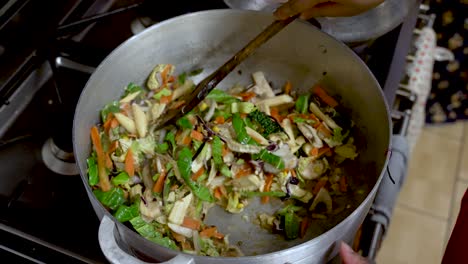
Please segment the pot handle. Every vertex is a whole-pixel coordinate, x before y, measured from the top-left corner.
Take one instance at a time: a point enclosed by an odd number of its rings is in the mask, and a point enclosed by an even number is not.
[[[98,232],[98,236],[99,244],[103,253],[109,262],[113,264],[150,264],[149,262],[145,262],[127,253],[120,248],[115,238],[115,229],[116,231],[115,223],[106,215],[104,215],[100,223]],[[161,262],[161,264],[195,264],[194,259],[180,254],[165,262]]]

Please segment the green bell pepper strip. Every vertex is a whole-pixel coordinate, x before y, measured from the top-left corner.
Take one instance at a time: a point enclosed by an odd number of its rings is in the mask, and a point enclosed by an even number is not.
[[[308,105],[309,97],[308,95],[300,95],[297,100],[295,106],[296,111],[299,113],[303,114],[307,113],[309,104]]]

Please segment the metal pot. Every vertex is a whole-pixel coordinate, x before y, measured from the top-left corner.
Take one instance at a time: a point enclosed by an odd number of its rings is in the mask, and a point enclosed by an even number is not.
[[[76,111],[73,130],[74,152],[88,196],[101,222],[100,235],[101,241],[107,235],[114,239],[113,232],[121,239],[120,247],[133,254],[150,258],[161,262],[178,256],[177,261],[197,263],[323,263],[336,256],[340,240],[351,242],[355,233],[369,210],[388,159],[386,153],[390,140],[390,120],[387,106],[378,83],[364,63],[345,45],[308,24],[300,21],[294,22],[267,43],[243,63],[220,84],[219,88],[228,88],[238,82],[249,83],[251,72],[262,70],[275,87],[290,79],[294,87],[306,90],[319,80],[333,93],[341,95],[343,105],[351,110],[351,115],[366,141],[358,161],[360,165],[356,177],[368,188],[366,193],[346,198],[356,203],[338,218],[329,221],[331,229],[320,235],[311,233],[305,239],[292,242],[285,242],[270,234],[264,234],[253,224],[248,225],[237,215],[217,213],[218,217],[235,229],[225,232],[231,234],[231,241],[243,240],[247,242],[240,248],[250,252],[251,256],[235,258],[225,258],[194,256],[164,248],[147,240],[113,218],[93,195],[87,179],[86,159],[91,151],[89,132],[92,125],[98,123],[100,109],[111,100],[118,98],[122,92],[122,88],[130,82],[143,83],[154,65],[160,63],[171,63],[177,66],[178,73],[202,67],[205,71],[193,81],[199,81],[222,64],[272,21],[272,15],[249,11],[227,10],[215,10],[189,14],[171,19],[153,26],[128,40],[110,54],[99,66],[89,80],[80,98]],[[117,248],[101,243],[104,253],[112,261],[136,260]],[[261,254],[255,256],[254,248]]]
[[[368,11],[358,15],[349,17],[325,17],[317,18],[318,23],[321,25],[321,30],[344,42],[351,44],[359,43],[373,40],[387,33],[401,24],[411,8],[415,7],[419,1],[413,0],[386,0],[378,6]],[[288,2],[285,0],[223,0],[230,8],[246,10],[253,10],[271,13],[284,2]]]

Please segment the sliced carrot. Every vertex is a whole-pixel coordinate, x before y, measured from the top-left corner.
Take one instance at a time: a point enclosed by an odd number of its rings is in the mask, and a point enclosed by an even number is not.
[[[185,136],[182,140],[182,144],[187,146],[190,145],[191,141],[191,138],[189,136]]]
[[[315,147],[311,149],[313,150],[310,151],[310,155],[313,156],[318,156],[319,150],[319,149]]]
[[[107,153],[105,153],[105,157],[106,167],[108,169],[112,169],[113,165],[113,163],[111,159],[109,154]]]
[[[273,181],[273,174],[269,173],[266,176],[264,190],[264,192],[266,192],[270,191],[271,185]],[[268,203],[270,197],[266,196],[263,196],[261,199],[261,201],[263,204]]]
[[[231,151],[224,146],[226,145],[223,145],[222,148],[222,156],[224,157]]]
[[[171,66],[169,63],[168,66],[167,64],[161,73],[162,84],[161,87],[163,87],[167,84],[168,80],[168,74],[171,67]]]
[[[305,235],[309,226],[309,222],[307,217],[305,218],[303,218],[302,222],[301,220],[300,231],[300,236],[302,239]]]
[[[125,164],[124,168],[128,175],[132,177],[135,173],[134,161],[132,152],[131,148],[129,148],[126,155],[125,160]]]
[[[169,76],[168,80],[168,84],[170,82],[174,82],[175,81],[175,77],[172,75],[170,76]]]
[[[215,227],[210,227],[208,228],[207,228],[203,230],[198,234],[202,237],[204,237],[209,238],[214,236],[217,232],[217,228]]]
[[[184,219],[182,225],[183,226],[194,230],[198,230],[200,228],[201,222],[199,220],[188,217],[184,217]]]
[[[172,98],[172,93],[171,95],[165,96],[161,96],[160,101],[161,104],[169,104],[171,102]]]
[[[225,123],[225,119],[224,116],[218,116],[215,118],[215,122],[218,124],[223,124]]]
[[[186,240],[185,236],[182,235],[172,231],[171,232],[172,235],[176,241],[182,243],[186,242]]]
[[[330,137],[332,136],[332,132],[322,123],[320,123],[320,124],[317,128],[318,131],[322,133],[325,137]]]
[[[217,232],[212,236],[218,239],[223,239],[224,237],[225,236],[221,233]]]
[[[203,167],[201,167],[197,172],[192,175],[192,180],[196,181],[205,171],[205,168]]]
[[[196,140],[201,141],[203,141],[204,137],[205,136],[201,133],[195,130],[192,130],[191,133],[191,137]]]
[[[347,192],[347,188],[348,186],[346,178],[346,176],[344,175],[340,177],[339,183],[340,191],[343,192]]]
[[[111,122],[110,128],[111,127],[113,129],[119,126],[119,123],[117,119],[115,118],[113,118]]]
[[[290,94],[292,89],[292,85],[290,81],[287,81],[284,87],[284,93],[286,94]]]
[[[224,185],[222,185],[218,187],[221,193],[224,197],[227,197],[227,191]]]
[[[119,146],[119,142],[116,140],[112,142],[107,152],[110,154],[114,152],[117,148]]]
[[[243,101],[248,101],[257,95],[255,93],[251,91],[252,92],[246,92],[239,94],[241,96]]]
[[[112,121],[113,120],[112,113],[109,113],[107,116],[106,121],[103,125],[103,130],[104,128],[105,133],[108,133],[110,129]]]
[[[278,108],[274,107],[271,107],[270,110],[270,115],[278,122],[282,122],[282,119],[280,115],[279,116],[279,112]]]
[[[219,187],[217,187],[216,189],[215,187],[214,193],[214,197],[219,200],[222,198],[222,194]]]
[[[106,169],[106,165],[105,154],[103,151],[100,138],[99,132],[96,126],[93,126],[90,133],[91,135],[92,142],[95,148],[97,155],[98,168],[99,182],[100,186],[103,191],[108,191],[111,189],[111,185],[109,179]]]
[[[318,157],[320,157],[327,154],[327,153],[331,152],[331,148],[327,147],[323,147],[319,149],[318,153]]]
[[[243,119],[245,119],[248,115],[249,114],[244,113],[240,113],[240,117]]]
[[[316,85],[313,90],[313,93],[319,97],[323,102],[332,107],[336,107],[338,104],[338,103],[334,98],[327,94],[327,93],[320,85]]]
[[[314,187],[312,192],[315,196],[320,190],[320,189],[324,187],[328,181],[328,179],[324,178],[323,178],[319,180]]]
[[[160,175],[155,183],[154,183],[152,191],[156,193],[161,193],[163,189],[164,185],[164,180],[165,182],[166,174],[164,170]]]

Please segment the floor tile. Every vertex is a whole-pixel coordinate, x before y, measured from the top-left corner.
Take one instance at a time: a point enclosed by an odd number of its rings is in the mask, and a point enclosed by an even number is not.
[[[447,241],[450,236],[459,213],[460,208],[461,200],[468,187],[468,182],[458,180],[455,187],[455,191],[453,194],[453,198],[451,215],[449,221],[449,228],[447,234]]]
[[[468,181],[468,122],[465,122],[464,135],[463,149],[461,162],[460,165],[460,172],[459,176],[460,178]]]
[[[440,263],[443,253],[444,239],[447,223],[443,220],[429,216],[419,214],[405,208],[401,208],[397,206],[395,209],[387,236],[384,240],[382,246],[377,255],[376,263],[383,264],[398,264],[421,263],[430,264]]]
[[[424,129],[420,137],[410,158],[408,174],[404,185],[399,196],[398,203],[408,206],[445,219],[449,219],[449,209],[452,196],[453,184],[455,183],[457,168],[459,157],[460,142],[448,139],[435,133],[431,133]]]
[[[443,124],[432,125],[426,124],[425,128],[428,132],[433,133],[450,138],[456,140],[460,140],[463,134],[463,132],[464,122],[459,121],[461,122],[458,122]]]

